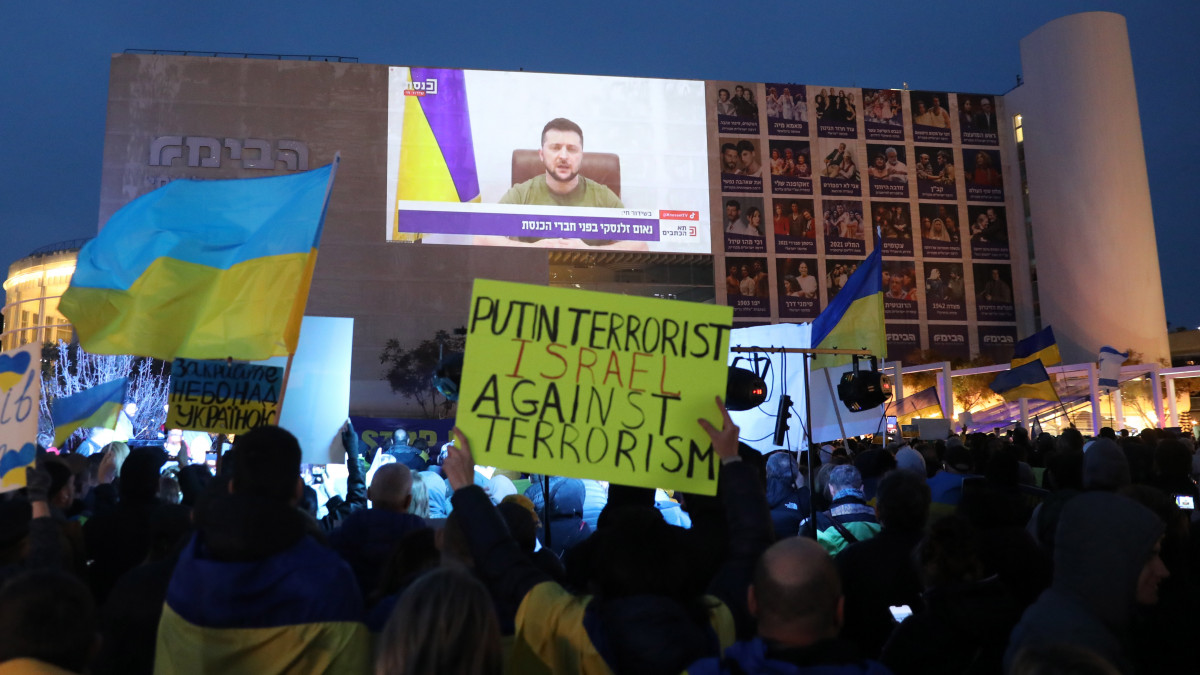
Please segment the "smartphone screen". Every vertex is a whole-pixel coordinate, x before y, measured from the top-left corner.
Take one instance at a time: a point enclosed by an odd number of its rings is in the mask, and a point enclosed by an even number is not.
[[[902,605],[898,606],[890,606],[889,609],[894,620],[898,623],[902,622],[907,618],[912,615],[912,611],[909,605]]]
[[[1194,510],[1195,506],[1194,499],[1191,495],[1176,495],[1175,499],[1178,507],[1187,510]]]

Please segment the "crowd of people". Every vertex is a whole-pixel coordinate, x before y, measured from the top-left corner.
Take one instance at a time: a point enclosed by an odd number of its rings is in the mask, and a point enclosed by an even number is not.
[[[1158,430],[1085,437],[1073,429],[1032,439],[1020,426],[1006,434],[965,433],[934,441],[848,440],[798,453],[783,448],[765,455],[738,441],[739,430],[718,399],[720,429],[700,419],[720,464],[716,497],[658,491],[563,477],[528,476],[475,466],[469,439],[460,436],[437,452],[398,430],[391,444],[370,452],[350,426],[343,431],[347,474],[346,494],[322,501],[305,481],[300,444],[284,429],[262,426],[238,437],[213,471],[184,459],[168,482],[163,449],[112,444],[93,456],[43,454],[27,472],[27,488],[0,497],[0,673],[930,673],[1125,673],[1192,672],[1200,556],[1188,506],[1200,501],[1193,439]]]

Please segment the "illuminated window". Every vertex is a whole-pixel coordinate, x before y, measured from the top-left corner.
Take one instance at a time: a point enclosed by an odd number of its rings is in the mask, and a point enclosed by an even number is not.
[[[1023,116],[1019,114],[1013,117],[1014,128],[1016,140],[1019,143],[1023,142]]]

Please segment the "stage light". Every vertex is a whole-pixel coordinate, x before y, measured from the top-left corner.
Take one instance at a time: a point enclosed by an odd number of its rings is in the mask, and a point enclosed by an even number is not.
[[[727,409],[733,411],[741,411],[755,408],[763,403],[767,397],[767,387],[762,377],[750,370],[732,366],[728,370],[725,404]]]
[[[877,370],[876,361],[872,358],[872,371],[859,371],[858,366],[858,357],[855,357],[854,367],[852,371],[844,373],[837,388],[839,398],[851,412],[857,412],[876,408],[891,398],[892,394],[890,379]]]

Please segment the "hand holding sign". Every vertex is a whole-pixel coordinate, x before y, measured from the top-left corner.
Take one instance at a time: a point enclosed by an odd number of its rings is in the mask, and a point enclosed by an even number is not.
[[[722,460],[738,457],[738,440],[740,429],[733,421],[720,397],[716,397],[715,401],[723,419],[723,428],[719,431],[703,418],[698,419],[698,423],[710,438],[715,452]]]

